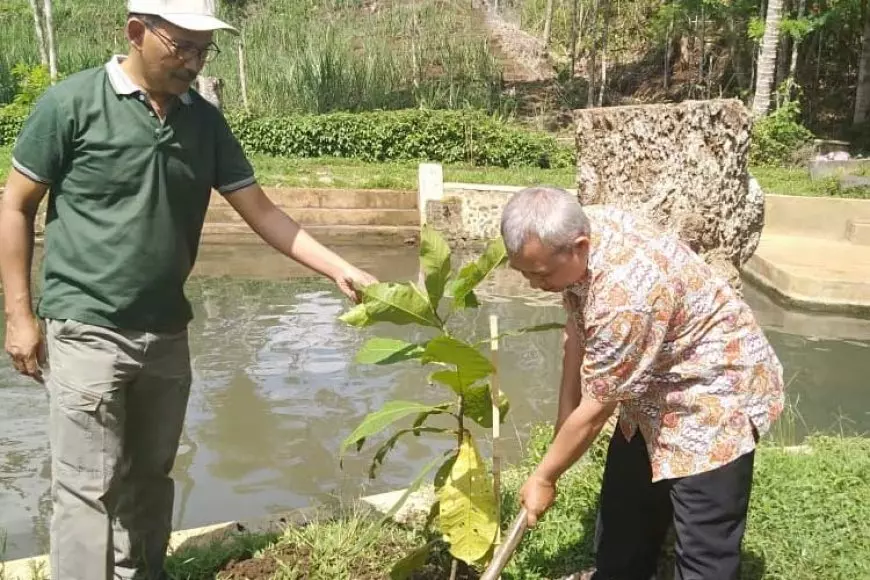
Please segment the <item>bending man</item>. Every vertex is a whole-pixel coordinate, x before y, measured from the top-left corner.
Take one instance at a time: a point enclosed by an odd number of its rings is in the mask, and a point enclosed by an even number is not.
[[[556,435],[542,461],[523,486],[520,494],[532,527],[554,501],[558,477],[584,454],[619,405],[619,422],[610,442],[602,484],[595,580],[647,580],[654,576],[663,539],[672,522],[676,531],[676,579],[730,580],[738,577],[740,553],[752,483],[754,451],[759,436],[765,434],[783,409],[782,367],[752,313],[724,279],[717,277],[699,256],[676,238],[622,211],[606,207],[583,208],[571,193],[553,188],[529,188],[516,193],[503,211],[501,227],[512,267],[522,273],[533,288],[562,293],[568,314]]]

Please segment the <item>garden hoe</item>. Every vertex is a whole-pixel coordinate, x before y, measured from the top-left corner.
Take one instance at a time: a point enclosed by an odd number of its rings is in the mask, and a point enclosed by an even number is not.
[[[498,546],[491,562],[479,580],[497,580],[521,541],[527,528],[527,510],[523,506],[513,521],[506,535],[504,542]]]
[[[506,566],[522,539],[527,528],[527,510],[523,507],[517,515],[511,525],[507,533],[505,541],[497,548],[490,564],[479,579],[481,580],[498,580],[502,571]],[[562,578],[561,580],[587,580],[591,575],[591,571],[579,572]]]

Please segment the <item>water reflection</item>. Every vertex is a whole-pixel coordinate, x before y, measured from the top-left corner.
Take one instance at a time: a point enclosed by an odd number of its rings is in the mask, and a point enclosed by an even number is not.
[[[178,489],[174,524],[178,528],[250,516],[402,486],[411,480],[437,449],[446,449],[452,442],[431,437],[409,438],[397,445],[373,482],[366,478],[372,448],[362,454],[351,452],[340,470],[337,455],[340,443],[365,415],[393,398],[437,403],[451,398],[441,387],[426,385],[428,370],[413,362],[386,368],[355,364],[352,355],[367,338],[375,334],[423,341],[428,332],[384,325],[361,331],[344,326],[336,318],[349,304],[326,283],[299,277],[305,272],[271,251],[252,246],[244,253],[234,248],[205,248],[198,273],[188,286],[196,317],[191,327],[191,348],[194,383],[182,444],[174,471]],[[798,425],[798,431],[832,428],[852,433],[870,431],[870,394],[864,385],[870,372],[870,322],[788,313],[750,290],[747,294],[785,366],[792,401],[796,399],[805,426]],[[47,400],[41,387],[17,375],[4,357],[0,363],[0,527],[9,531],[8,557],[13,558],[45,550],[49,503]],[[560,333],[554,331],[504,340],[499,353],[500,388],[511,398],[512,406],[503,434],[509,458],[516,458],[529,423],[553,418],[559,377]],[[489,314],[497,314],[502,330],[565,319],[557,301],[536,294],[510,299],[497,292],[516,285],[494,286],[481,309],[461,314],[451,324],[460,336],[488,337]],[[358,261],[383,279],[416,279],[414,248],[360,256]],[[245,278],[212,275],[243,270]]]

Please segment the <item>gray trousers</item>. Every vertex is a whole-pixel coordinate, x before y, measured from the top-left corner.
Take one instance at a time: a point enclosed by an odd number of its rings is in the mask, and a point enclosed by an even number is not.
[[[53,508],[50,527],[50,556],[51,578],[61,580],[165,579],[163,567],[170,532],[175,486],[169,474],[175,460],[189,396],[191,377],[187,333],[161,334],[115,330],[68,320],[47,320],[46,325],[49,369],[46,382],[50,400],[51,491]]]

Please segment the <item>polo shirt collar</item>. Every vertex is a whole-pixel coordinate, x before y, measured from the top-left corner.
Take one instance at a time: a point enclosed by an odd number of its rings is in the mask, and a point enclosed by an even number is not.
[[[122,55],[115,55],[105,65],[109,80],[115,92],[120,95],[133,95],[146,92],[142,88],[135,84],[121,67],[121,63],[127,58]],[[193,102],[189,91],[179,96],[179,100],[185,105],[189,105]]]

